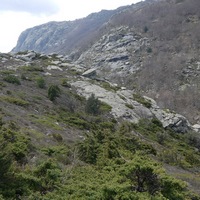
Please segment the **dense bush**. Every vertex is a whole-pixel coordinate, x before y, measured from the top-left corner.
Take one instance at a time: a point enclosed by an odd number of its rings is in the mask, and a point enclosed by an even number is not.
[[[31,147],[29,138],[21,132],[17,124],[13,122],[8,124],[1,122],[0,132],[1,130],[0,139],[1,150],[0,157],[0,174],[1,178],[0,185],[0,192],[3,196],[0,199],[39,199],[43,200],[58,199],[105,199],[109,200],[114,199],[129,199],[164,200],[168,199],[173,200],[200,200],[188,191],[185,183],[167,175],[159,163],[152,160],[152,154],[156,155],[152,145],[148,144],[142,139],[139,138],[132,132],[136,130],[144,134],[144,130],[149,131],[153,134],[161,131],[162,128],[156,119],[151,119],[153,120],[140,122],[141,127],[140,129],[134,124],[127,122],[122,124],[117,128],[115,123],[102,121],[91,130],[86,132],[83,139],[71,147],[64,144],[64,138],[60,135],[56,133],[53,134],[54,141],[57,145],[49,144],[41,148],[42,156],[38,154],[39,148],[36,153],[32,148],[33,155],[37,155],[37,161],[28,163],[28,159]],[[194,162],[195,157],[188,154],[187,158],[190,162]],[[97,118],[95,115],[90,117]]]

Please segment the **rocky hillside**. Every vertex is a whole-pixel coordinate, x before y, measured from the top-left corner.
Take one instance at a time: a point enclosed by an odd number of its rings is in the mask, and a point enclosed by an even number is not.
[[[160,107],[168,107],[188,117],[192,122],[199,122],[199,76],[200,55],[199,48],[200,13],[198,9],[200,1],[196,0],[190,1],[184,0],[182,1],[145,1],[142,8],[130,7],[125,11],[114,16],[104,28],[106,30],[101,38],[97,41],[86,51],[82,53],[77,62],[85,68],[95,68],[100,77],[104,77],[108,80],[131,89],[134,89],[143,94],[155,98]]]
[[[1,147],[0,160],[0,174],[2,178],[0,182],[0,199],[85,199],[120,199],[133,198],[149,200],[153,198],[191,200],[200,198],[199,184],[200,148],[199,125],[192,126],[185,117],[166,108],[160,108],[152,98],[142,96],[136,91],[121,87],[97,76],[96,70],[90,70],[82,72],[80,65],[68,60],[68,56],[54,54],[47,55],[30,51],[13,54],[0,54],[0,143]],[[143,184],[137,180],[142,180]]]
[[[70,22],[52,22],[36,27],[24,31],[19,38],[17,46],[13,50],[14,52],[28,50],[50,53],[54,52],[64,54],[77,63],[83,72],[89,69],[95,69],[98,78],[103,78],[122,87],[126,87],[130,89],[134,89],[141,94],[151,97],[156,100],[159,106],[163,108],[167,107],[187,117],[193,123],[200,123],[199,115],[200,107],[199,100],[200,96],[199,89],[199,77],[200,57],[199,46],[200,36],[199,32],[200,28],[200,0],[146,0],[146,1],[135,4],[112,11],[104,11],[92,14],[85,18]]]

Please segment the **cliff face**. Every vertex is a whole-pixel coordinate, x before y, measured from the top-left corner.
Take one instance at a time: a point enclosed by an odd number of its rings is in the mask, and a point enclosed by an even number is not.
[[[28,50],[35,50],[39,52],[65,54],[79,65],[83,72],[89,69],[95,69],[97,73],[98,78],[107,80],[129,89],[133,89],[140,93],[151,97],[157,101],[160,107],[166,107],[171,109],[188,117],[189,120],[196,123],[200,123],[199,115],[200,113],[199,95],[200,53],[200,9],[200,0],[148,0],[112,11],[102,11],[99,13],[92,14],[85,18],[70,22],[52,22],[27,30],[21,34],[17,45],[13,50],[14,52]]]
[[[52,53],[52,52],[56,53],[65,54],[72,52],[74,50],[82,49],[90,43],[90,41],[98,32],[98,28],[108,21],[113,15],[125,9],[127,7],[122,7],[116,10],[106,11],[108,10],[103,10],[100,12],[91,14],[85,18],[80,19],[73,21],[51,22],[25,30],[19,37],[16,47],[11,51],[14,52],[29,50],[34,50],[38,52],[48,53]]]

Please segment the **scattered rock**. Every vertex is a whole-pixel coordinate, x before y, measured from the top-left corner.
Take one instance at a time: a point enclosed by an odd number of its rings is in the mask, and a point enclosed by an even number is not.
[[[37,53],[33,51],[28,51],[27,53],[21,54],[17,54],[16,57],[17,58],[27,62],[30,61],[32,61],[37,55]]]

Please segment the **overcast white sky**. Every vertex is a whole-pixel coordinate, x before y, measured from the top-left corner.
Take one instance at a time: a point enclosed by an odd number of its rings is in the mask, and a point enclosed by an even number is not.
[[[0,24],[1,28],[0,33],[0,52],[9,52],[16,44],[19,36],[21,32],[28,28],[45,23],[51,21],[65,21],[72,20],[84,17],[93,12],[97,12],[103,9],[108,9],[106,10],[114,9],[120,6],[128,5],[142,1],[140,0],[0,0]]]

